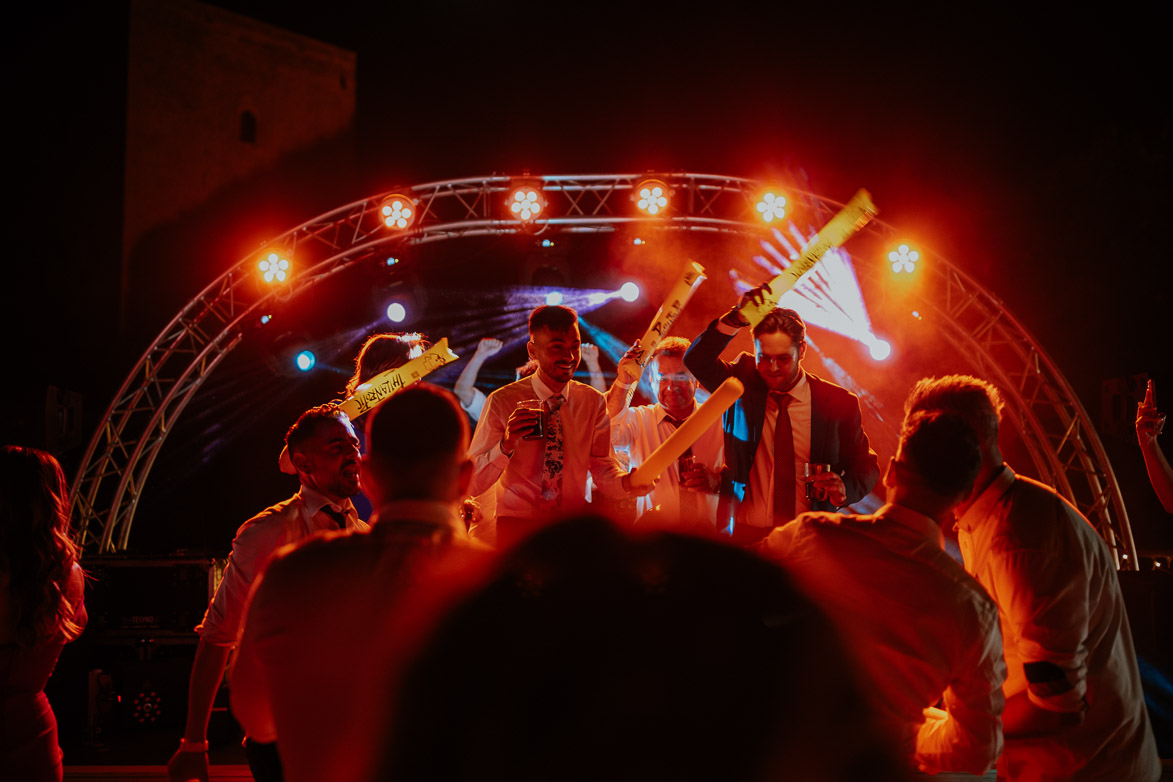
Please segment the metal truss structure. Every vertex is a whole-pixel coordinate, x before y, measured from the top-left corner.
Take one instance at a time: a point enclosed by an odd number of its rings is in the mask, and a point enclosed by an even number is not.
[[[137,504],[155,460],[174,423],[211,372],[255,327],[271,300],[291,297],[356,263],[386,263],[403,246],[471,236],[612,231],[626,224],[648,224],[664,230],[760,235],[764,226],[754,208],[767,183],[735,177],[679,173],[654,175],[672,190],[669,211],[655,217],[638,214],[632,196],[645,175],[494,176],[428,183],[393,191],[415,200],[416,220],[405,232],[386,229],[379,210],[386,193],[347,204],[282,234],[233,266],[191,300],[158,335],[123,382],[89,444],[70,491],[78,541],[86,552],[107,553],[127,549]],[[1064,378],[1042,349],[993,296],[943,258],[935,257],[923,265],[934,278],[925,302],[946,325],[946,337],[973,358],[975,373],[993,379],[1007,395],[1011,414],[1041,476],[1084,512],[1117,554],[1120,567],[1136,567],[1136,555],[1124,505],[1108,459],[1086,413]],[[507,195],[522,181],[540,190],[547,202],[538,219],[526,224],[508,210]],[[280,252],[294,264],[289,280],[273,285],[262,282],[257,261],[271,250]],[[827,218],[842,205],[810,193],[786,189],[789,197],[802,199],[808,212]],[[875,220],[867,230],[894,233],[890,226]]]

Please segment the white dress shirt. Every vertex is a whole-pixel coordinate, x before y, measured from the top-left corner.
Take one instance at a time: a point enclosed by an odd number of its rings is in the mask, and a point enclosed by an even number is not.
[[[1054,735],[1029,740],[1009,738],[998,770],[1010,779],[1068,779],[1148,782],[1160,778],[1161,769],[1143,698],[1132,637],[1114,563],[1107,547],[1086,517],[1049,487],[1019,475],[1006,466],[965,512],[958,523],[959,542],[967,570],[983,585],[999,606],[1008,674],[1004,689],[1007,700],[1025,691],[1035,706],[1056,712],[1086,712],[1081,723]],[[1048,663],[1062,671],[1064,679],[1045,682],[1028,682],[1025,664]]]
[[[901,741],[901,750],[912,766],[929,773],[949,771],[979,774],[993,766],[1002,745],[1000,716],[1004,705],[1001,687],[1006,674],[996,606],[979,584],[941,549],[941,532],[935,520],[903,506],[888,504],[869,517],[810,512],[776,529],[757,547],[760,552],[781,563],[805,591],[830,617],[855,656],[865,687],[883,721]],[[942,698],[945,709],[930,708]]]
[[[661,404],[626,407],[611,419],[612,443],[615,448],[629,448],[630,469],[637,467],[677,430]],[[669,519],[679,518],[681,489],[677,464],[673,463],[662,473],[654,491],[637,500],[637,513],[644,513],[657,505]],[[710,471],[719,471],[724,465],[723,453],[724,435],[719,418],[691,447],[696,464],[703,465]],[[689,492],[697,499],[698,509],[707,520],[715,523],[719,496],[715,493]]]
[[[742,519],[747,526],[760,527],[774,527],[774,439],[779,407],[772,393],[766,403],[763,431],[756,453],[746,500],[741,509]],[[812,432],[812,410],[810,386],[805,371],[801,371],[798,382],[787,392],[792,398],[787,409],[790,419],[794,448],[795,492],[795,515],[811,510],[811,503],[806,499],[803,472],[804,466],[810,459]]]
[[[247,521],[239,528],[232,544],[232,549],[220,583],[200,625],[195,628],[206,643],[221,646],[234,646],[237,640],[243,609],[253,583],[275,551],[282,546],[323,531],[338,530],[338,525],[322,508],[327,506],[345,515],[345,529],[365,531],[369,528],[359,517],[350,499],[341,505],[332,502],[319,492],[303,485],[296,495],[263,511]]]
[[[506,423],[521,401],[536,400],[544,402],[555,394],[536,374],[497,389],[489,395],[470,447],[470,456],[476,469],[469,494],[480,495],[497,483],[496,516],[535,519],[539,516],[545,449],[544,440],[518,440],[514,454],[507,456],[501,448]],[[561,513],[574,513],[585,506],[588,473],[594,480],[595,486],[606,495],[618,498],[626,496],[622,486],[623,473],[612,451],[610,423],[603,394],[589,386],[572,380],[559,393],[565,400],[560,409],[564,454]]]

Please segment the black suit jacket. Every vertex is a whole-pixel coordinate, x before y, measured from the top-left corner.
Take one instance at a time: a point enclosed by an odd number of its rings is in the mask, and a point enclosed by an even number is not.
[[[718,331],[716,319],[693,343],[684,358],[684,364],[710,394],[727,378],[736,377],[745,385],[745,392],[725,414],[723,419],[726,469],[722,481],[722,501],[719,518],[727,521],[734,518],[738,504],[744,500],[764,425],[768,388],[758,372],[754,356],[742,352],[733,363],[719,358],[733,337]],[[860,408],[857,396],[843,388],[807,373],[811,391],[812,416],[811,433],[811,462],[826,463],[843,478],[848,504],[858,502],[871,491],[879,476],[878,459],[862,429]],[[814,501],[813,510],[832,511],[836,508],[828,501]]]

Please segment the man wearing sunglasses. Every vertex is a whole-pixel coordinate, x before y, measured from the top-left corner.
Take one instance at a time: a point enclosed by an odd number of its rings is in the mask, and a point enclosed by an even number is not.
[[[745,392],[724,415],[725,464],[721,485],[720,525],[726,527],[735,543],[750,546],[803,511],[833,511],[860,500],[869,493],[879,478],[878,460],[863,429],[857,396],[804,370],[801,363],[807,349],[805,324],[796,311],[778,307],[753,328],[754,354],[742,353],[729,363],[719,357],[740,329],[750,325],[740,311],[743,304],[760,302],[768,290],[765,286],[748,291],[728,313],[712,322],[687,351],[683,363],[710,393],[729,377],[737,377],[745,386]],[[809,492],[805,472],[810,471]],[[816,464],[827,467],[819,473]]]

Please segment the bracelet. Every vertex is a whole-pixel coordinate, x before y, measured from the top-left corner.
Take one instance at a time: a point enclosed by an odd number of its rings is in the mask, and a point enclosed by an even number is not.
[[[208,751],[208,743],[206,739],[201,742],[194,742],[190,741],[185,738],[181,738],[179,750],[182,752],[199,752],[203,753]]]

